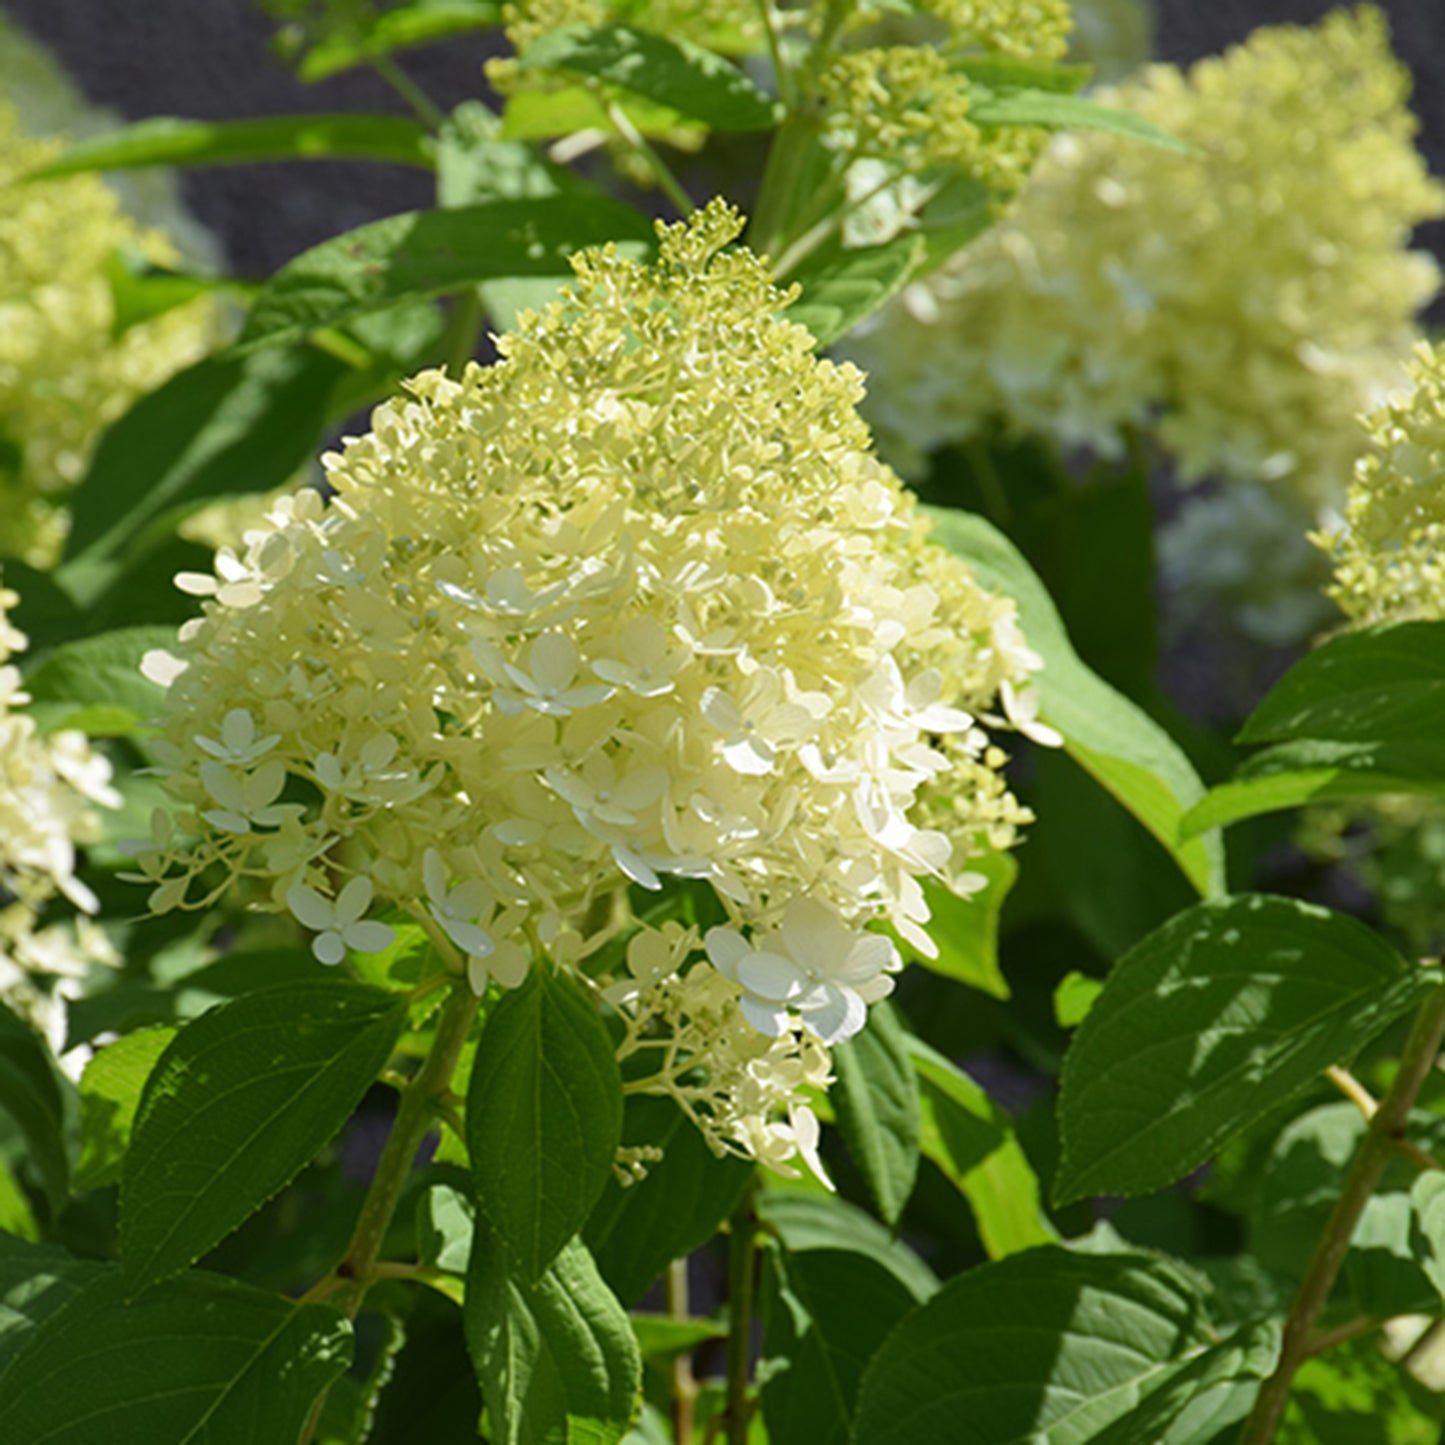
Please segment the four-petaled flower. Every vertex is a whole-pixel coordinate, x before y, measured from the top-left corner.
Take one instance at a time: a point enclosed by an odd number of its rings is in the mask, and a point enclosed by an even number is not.
[[[197,734],[194,739],[196,745],[215,759],[232,766],[245,767],[257,761],[280,740],[280,735],[274,733],[259,737],[252,714],[247,709],[237,708],[229,711],[222,720],[219,741]]]
[[[311,887],[300,884],[292,886],[286,893],[287,906],[301,924],[318,933],[312,944],[313,955],[324,964],[333,965],[340,962],[348,949],[363,953],[382,952],[396,940],[390,925],[364,918],[373,898],[373,885],[370,877],[358,876],[348,882],[333,902]]]
[[[751,675],[739,701],[721,688],[713,687],[703,691],[700,704],[704,719],[725,738],[720,750],[727,763],[739,774],[760,776],[773,772],[778,748],[805,740],[816,727],[815,715],[799,703],[786,701],[783,679],[775,668],[760,667]]]

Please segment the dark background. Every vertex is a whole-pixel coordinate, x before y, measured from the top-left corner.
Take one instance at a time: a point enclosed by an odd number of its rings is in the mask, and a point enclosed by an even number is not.
[[[91,100],[133,119],[164,114],[215,120],[310,111],[406,110],[393,91],[370,72],[354,71],[310,87],[296,82],[266,46],[274,24],[252,0],[0,0],[0,10],[53,50]],[[189,173],[184,178],[185,195],[198,220],[215,232],[235,272],[263,276],[312,244],[376,217],[431,203],[431,180],[422,171],[372,165],[310,163],[285,166],[248,166]],[[1241,39],[1258,24],[1314,21],[1335,7],[1326,0],[1155,0],[1158,57],[1184,63]],[[1421,144],[1437,173],[1445,174],[1445,0],[1385,0],[1397,52],[1416,73],[1415,108],[1422,121]],[[482,90],[481,64],[497,43],[495,34],[467,37],[403,55],[402,64],[444,109]],[[1424,229],[1420,239],[1445,260],[1445,221]]]

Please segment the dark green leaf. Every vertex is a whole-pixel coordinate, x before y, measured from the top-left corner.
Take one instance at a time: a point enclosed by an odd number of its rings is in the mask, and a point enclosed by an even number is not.
[[[1352,918],[1285,898],[1242,895],[1196,905],[1150,935],[1120,960],[1073,1040],[1063,1071],[1059,1115],[1064,1150],[1055,1192],[1061,1203],[1093,1193],[1134,1194],[1168,1185],[1196,1167],[1235,1133],[1308,1086],[1322,1070],[1350,1056],[1438,984],[1432,972],[1411,967],[1380,937]]]
[[[0,1004],[0,1110],[10,1115],[25,1140],[29,1159],[35,1169],[52,1211],[58,1211],[67,1196],[69,1185],[69,1164],[62,1132],[62,1095],[50,1054],[40,1037],[16,1015]]]
[[[972,87],[969,119],[983,128],[1022,126],[1106,132],[1192,155],[1193,149],[1143,117],[1131,111],[1101,104],[1085,97],[1051,91],[1027,89],[1003,89],[990,93],[982,86]]]
[[[0,1377],[29,1339],[33,1330],[75,1298],[87,1284],[103,1272],[104,1267],[92,1261],[81,1261],[63,1250],[46,1245],[32,1244],[0,1233]]]
[[[696,1127],[670,1098],[637,1094],[627,1098],[621,1140],[629,1147],[650,1146],[663,1150],[662,1160],[649,1164],[645,1177],[626,1186],[610,1175],[582,1233],[605,1280],[625,1305],[635,1304],[672,1259],[684,1257],[708,1241],[731,1212],[751,1174],[751,1166],[738,1158],[715,1156]]]
[[[829,1095],[848,1149],[862,1172],[884,1221],[896,1229],[914,1186],[919,1162],[920,1103],[918,1083],[909,1053],[909,1038],[890,1006],[885,1002],[873,1006],[865,1029],[832,1052],[836,1081]]]
[[[1000,1000],[1007,1000],[1011,994],[998,960],[998,927],[1004,901],[1016,878],[1019,869],[1011,854],[990,852],[968,861],[968,872],[987,878],[986,887],[964,899],[929,879],[922,884],[932,918],[928,931],[939,949],[938,957],[933,960],[910,948],[911,957],[928,970],[967,985]]]
[[[1077,657],[1051,599],[1035,574],[1012,544],[981,517],[929,507],[936,539],[970,564],[981,582],[1016,600],[1023,637],[1046,663],[1037,680],[1044,720],[1063,734],[1067,752],[1142,823],[1169,852],[1200,895],[1220,894],[1224,886],[1224,851],[1217,832],[1178,843],[1179,826],[1184,813],[1205,794],[1203,786],[1185,754],[1161,728],[1138,707],[1099,678]]]
[[[689,1353],[707,1341],[726,1337],[726,1326],[714,1319],[694,1318],[675,1318],[671,1316],[633,1313],[629,1316],[643,1360],[668,1360],[680,1354]]]
[[[1144,1255],[1091,1255],[1046,1245],[960,1274],[898,1326],[874,1356],[862,1380],[853,1439],[873,1445],[916,1445],[936,1441],[1036,1442],[1040,1445],[1083,1445],[1125,1414],[1165,1379],[1167,1368],[1199,1355],[1214,1343],[1191,1283],[1166,1263]]]
[[[139,1030],[108,1044],[90,1059],[79,1082],[81,1149],[75,1175],[76,1189],[92,1189],[118,1182],[122,1159],[129,1142],[137,1109],[146,1081],[166,1048],[177,1035],[177,1028],[163,1026]]]
[[[1016,1137],[1012,1119],[977,1084],[921,1040],[910,1037],[907,1045],[920,1086],[921,1151],[969,1201],[984,1248],[993,1259],[1054,1240],[1056,1236],[1044,1213],[1038,1180]]]
[[[185,1267],[227,1235],[295,1176],[339,1130],[387,1061],[406,1019],[405,1000],[339,978],[270,988],[217,1007],[185,1026],[164,1052],[145,1086],[122,1172],[120,1242],[131,1288],[140,1289]]]
[[[159,166],[217,165],[278,160],[351,158],[390,162],[430,168],[433,164],[427,131],[418,122],[405,118],[374,115],[300,115],[224,121],[207,121],[164,118],[141,120],[123,128],[72,143],[62,154],[30,173],[29,179],[43,179],[90,171]]]
[[[136,627],[105,633],[62,645],[50,653],[24,680],[33,701],[30,710],[44,733],[65,727],[82,729],[93,736],[122,735],[163,714],[165,690],[141,675],[140,665],[145,652],[175,645],[175,629],[163,627]]]
[[[1445,622],[1413,621],[1371,627],[1337,636],[1304,657],[1277,683],[1240,731],[1240,740],[1251,743],[1305,739],[1340,742],[1375,743],[1438,742],[1445,699]]]
[[[567,70],[616,85],[719,131],[751,131],[771,129],[777,118],[777,107],[743,72],[726,59],[683,38],[673,39],[619,24],[565,25],[545,32],[526,49],[517,63],[522,70]]]
[[[864,1256],[878,1263],[916,1299],[925,1300],[938,1289],[938,1281],[927,1263],[864,1211],[835,1197],[821,1194],[806,1194],[783,1190],[765,1190],[758,1197],[758,1213],[763,1223],[791,1255],[812,1251],[837,1251]]]
[[[1135,1445],[1147,1441],[1151,1445],[1212,1445],[1222,1432],[1246,1419],[1262,1382],[1273,1372],[1280,1352],[1281,1330],[1276,1321],[1265,1321],[1240,1328],[1221,1343],[1193,1357],[1183,1368],[1171,1373],[1164,1384],[1147,1395],[1142,1403],[1091,1440],[1091,1445]]]
[[[1434,1445],[1440,1438],[1445,1403],[1440,1395],[1424,1387],[1383,1351],[1375,1338],[1369,1337],[1338,1346],[1305,1362],[1297,1373],[1277,1438],[1281,1445]]]
[[[301,1305],[215,1275],[192,1274],[169,1282],[128,1303],[126,1283],[119,1271],[108,1267],[29,1334],[0,1379],[0,1439],[36,1445],[95,1445],[96,1441],[190,1442],[212,1445],[244,1445],[297,1439],[316,1395],[347,1366],[351,1352],[351,1327],[344,1317],[324,1305]]]
[[[902,287],[923,256],[923,241],[910,233],[878,245],[845,250],[836,240],[811,253],[786,279],[802,286],[802,296],[787,309],[786,318],[808,329],[820,348],[828,347],[883,304]]]
[[[495,27],[502,23],[502,6],[495,0],[413,0],[407,4],[361,14],[355,23],[336,30],[311,48],[296,71],[301,80],[311,84],[340,72],[404,49],[429,44],[479,29]]]
[[[582,1228],[610,1176],[623,1122],[621,1079],[608,1029],[582,987],[568,976],[539,967],[519,989],[507,993],[486,1018],[467,1094],[467,1139],[479,1207],[510,1252],[518,1276],[535,1281],[568,1240]]]
[[[634,254],[652,244],[652,225],[636,211],[616,201],[555,196],[523,201],[494,201],[462,208],[403,213],[352,230],[310,249],[281,269],[258,295],[237,346],[244,351],[294,342],[315,331],[403,301],[437,296],[488,280],[524,276],[570,276],[570,257],[582,249],[612,241],[633,244]]]
[[[510,1251],[479,1221],[468,1278],[464,1316],[467,1338],[491,1426],[489,1437],[496,1445],[540,1445],[572,1440],[590,1445],[613,1445],[625,1435],[640,1405],[641,1357],[628,1316],[602,1280],[585,1246],[575,1238],[565,1245],[534,1284],[509,1270]]]
[[[217,497],[259,493],[283,484],[314,451],[324,423],[327,399],[343,368],[336,360],[310,349],[236,358],[208,358],[183,371],[140,400],[104,434],[70,504],[74,520],[58,578],[81,602],[91,603],[122,576],[155,525]]]

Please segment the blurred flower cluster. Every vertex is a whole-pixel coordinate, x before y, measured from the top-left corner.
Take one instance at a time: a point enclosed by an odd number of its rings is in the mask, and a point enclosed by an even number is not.
[[[634,1017],[633,1042],[662,1029],[674,1042],[654,1086],[695,1105],[684,1076],[703,1066],[711,1140],[779,1161],[797,1144],[804,1088],[827,1077],[826,1045],[855,1033],[901,961],[875,921],[931,952],[921,876],[970,890],[969,857],[1008,846],[1027,815],[1008,792],[988,727],[1014,725],[1047,742],[1028,677],[1040,664],[1019,636],[1013,603],[983,590],[964,566],[936,544],[896,477],[871,454],[855,370],[816,359],[809,333],[778,315],[789,299],[749,251],[724,249],[742,222],[716,201],[688,225],[661,228],[661,261],[649,268],[606,249],[579,256],[570,293],[499,340],[500,362],[453,379],[428,371],[374,414],[372,430],[325,459],[333,500],[306,491],[281,501],[240,552],[221,551],[214,575],[182,575],[181,586],[208,599],[171,654],[151,657],[149,673],[169,684],[169,717],[157,753],[177,810],[159,815],[136,860],[156,910],[207,907],[238,879],[312,930],[323,961],[386,946],[391,931],[372,915],[384,899],[444,937],[476,988],[516,985],[539,954],[574,968],[635,923],[625,905],[628,884],[655,891],[672,879],[705,880],[728,920],[705,936],[643,929],[628,949],[630,972],[608,996]]]
[[[110,784],[110,764],[92,750],[83,733],[66,730],[40,736],[34,719],[21,710],[29,700],[11,658],[26,647],[27,640],[6,618],[18,600],[15,592],[0,589],[0,1001],[39,1027],[59,1055],[65,1044],[65,999],[76,995],[91,964],[116,962],[105,936],[84,917],[45,924],[41,917],[57,895],[83,915],[98,908],[93,892],[76,876],[75,844],[93,840],[99,823],[91,805],[118,807],[120,798]]]

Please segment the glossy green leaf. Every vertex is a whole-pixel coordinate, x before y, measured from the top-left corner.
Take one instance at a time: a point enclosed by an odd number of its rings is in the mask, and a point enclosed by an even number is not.
[[[310,84],[338,73],[403,50],[437,42],[480,29],[496,27],[502,23],[502,5],[496,0],[414,0],[386,9],[360,12],[350,24],[340,27],[311,47],[296,70],[299,78]]]
[[[1143,117],[1129,110],[1102,104],[1086,97],[1046,90],[1001,88],[991,92],[982,84],[970,88],[969,119],[981,127],[989,128],[1021,126],[1105,132],[1188,154],[1193,153],[1193,149]]]
[[[974,1215],[982,1243],[991,1258],[999,1258],[1057,1238],[1043,1210],[1039,1182],[1018,1141],[1012,1119],[974,1081],[921,1040],[910,1037],[907,1046],[920,1089],[920,1150],[965,1197]]]
[[[541,34],[522,54],[517,64],[524,71],[569,71],[621,87],[718,131],[753,131],[770,129],[777,119],[777,107],[744,73],[726,59],[683,38],[671,39],[652,31],[637,30],[622,24],[564,25]]]
[[[1082,1445],[1123,1417],[1165,1380],[1170,1369],[1207,1351],[1214,1342],[1199,1299],[1188,1279],[1161,1260],[1140,1254],[1094,1255],[1046,1246],[970,1270],[949,1281],[928,1303],[905,1318],[873,1357],[862,1379],[853,1439],[873,1445],[914,1445],[963,1439],[1043,1445]]]
[[[62,1092],[47,1046],[30,1026],[4,1006],[0,1004],[0,1109],[15,1122],[25,1142],[28,1156],[53,1212],[59,1210],[69,1190],[69,1164],[62,1129]]]
[[[301,1305],[219,1276],[196,1273],[166,1283],[128,1303],[126,1282],[118,1269],[107,1268],[29,1333],[0,1378],[0,1439],[37,1445],[94,1445],[97,1441],[242,1445],[297,1439],[318,1393],[346,1368],[351,1356],[351,1326],[343,1316],[324,1305]]]
[[[583,248],[615,241],[638,254],[652,246],[652,225],[636,211],[616,201],[555,196],[520,201],[500,200],[460,208],[402,213],[346,232],[305,252],[278,271],[257,296],[238,343],[239,352],[295,342],[321,327],[330,327],[400,302],[438,296],[492,279],[526,276],[570,276],[570,257]]]
[[[1278,682],[1246,722],[1239,740],[1252,743],[1305,739],[1350,743],[1438,743],[1445,700],[1445,622],[1413,621],[1377,626],[1339,635],[1305,656]]]
[[[937,541],[968,562],[984,585],[998,590],[1016,601],[1021,629],[1028,645],[1043,657],[1045,665],[1037,680],[1043,719],[1063,734],[1066,751],[1149,830],[1171,855],[1197,891],[1204,896],[1218,895],[1224,889],[1224,850],[1217,832],[1179,842],[1180,823],[1186,811],[1204,795],[1204,787],[1183,751],[1149,716],[1093,673],[1076,655],[1052,600],[1023,557],[1005,537],[980,517],[951,510],[927,508]]]
[[[324,425],[327,399],[343,368],[336,360],[310,349],[235,358],[208,358],[181,372],[141,399],[105,432],[71,501],[73,523],[58,579],[83,603],[90,603],[118,580],[167,523],[201,504],[221,497],[259,493],[285,483],[314,451]]]
[[[613,1445],[626,1434],[640,1406],[641,1356],[628,1316],[601,1278],[585,1246],[576,1238],[565,1244],[535,1283],[520,1277],[510,1269],[511,1253],[487,1227],[478,1223],[469,1271],[464,1312],[467,1339],[490,1422],[489,1439],[497,1445],[540,1445],[573,1441],[588,1445]]]
[[[433,163],[426,129],[413,119],[376,115],[307,115],[220,121],[204,121],[164,117],[138,121],[114,131],[76,141],[60,155],[30,173],[30,179],[43,179],[90,171],[159,166],[217,165],[299,159],[367,159],[431,168]]]
[[[164,714],[164,690],[140,674],[140,664],[145,652],[174,645],[175,630],[167,627],[135,627],[99,634],[60,646],[25,676],[25,685],[33,700],[29,710],[44,733],[61,728],[78,728],[94,736],[123,735]]]
[[[404,999],[334,977],[320,983],[287,984],[250,994],[215,1008],[185,1026],[166,1049],[147,1081],[123,1164],[120,1209],[120,1246],[130,1285],[136,1290],[181,1270],[221,1240],[292,1179],[341,1128],[389,1058],[406,1018]]]
[[[583,1226],[609,1179],[624,1120],[621,1079],[608,1030],[582,986],[566,975],[537,967],[521,987],[506,994],[486,1018],[467,1093],[467,1138],[478,1206],[509,1251],[518,1277],[535,1281],[562,1248]]]
[[[1012,995],[999,963],[998,948],[999,921],[1005,900],[1018,874],[1018,865],[1010,853],[988,853],[968,861],[967,871],[987,879],[986,887],[964,899],[932,880],[923,881],[924,894],[932,916],[928,931],[938,948],[938,958],[929,958],[916,950],[909,950],[912,959],[931,971],[974,988],[994,998],[1006,1000]]]
[[[633,1306],[673,1259],[683,1257],[707,1243],[731,1212],[752,1172],[750,1164],[731,1156],[715,1156],[696,1127],[670,1098],[638,1094],[627,1097],[621,1139],[625,1147],[651,1146],[662,1150],[662,1159],[648,1164],[645,1176],[625,1187],[610,1175],[582,1233],[602,1275],[624,1305]]]
[[[878,245],[847,249],[833,241],[809,255],[785,279],[802,287],[802,296],[787,309],[785,319],[804,326],[814,337],[819,349],[831,345],[884,303],[902,287],[922,258],[924,246],[920,238],[910,233]]]
[[[1394,743],[1357,743],[1302,740],[1278,744],[1246,760],[1229,781],[1211,789],[1182,819],[1180,836],[1187,837],[1247,818],[1316,803],[1404,793],[1445,794],[1445,742],[1436,739]]]
[[[1309,1086],[1322,1070],[1347,1058],[1439,984],[1433,972],[1408,965],[1382,938],[1352,918],[1293,900],[1263,895],[1242,895],[1196,905],[1151,934],[1119,961],[1076,1035],[1064,1064],[1059,1110],[1063,1155],[1054,1192],[1061,1203],[1093,1193],[1134,1194],[1165,1186],[1201,1164],[1232,1135]]]
[[[871,1008],[866,1028],[832,1053],[836,1081],[829,1094],[843,1137],[869,1188],[883,1221],[896,1228],[915,1184],[919,1160],[920,1105],[918,1083],[910,1057],[908,1035],[885,1000]]]
[[[119,1181],[122,1158],[128,1145],[145,1083],[166,1048],[179,1032],[175,1027],[161,1026],[134,1031],[99,1050],[86,1065],[79,1085],[81,1148],[74,1181],[77,1189],[99,1188]]]
[[[1141,1404],[1092,1439],[1091,1445],[1190,1445],[1211,1445],[1226,1431],[1246,1420],[1263,1381],[1273,1373],[1280,1352],[1281,1330],[1278,1322],[1271,1320],[1242,1327],[1220,1343],[1191,1358],[1184,1367],[1170,1373],[1165,1383],[1147,1395]]]

